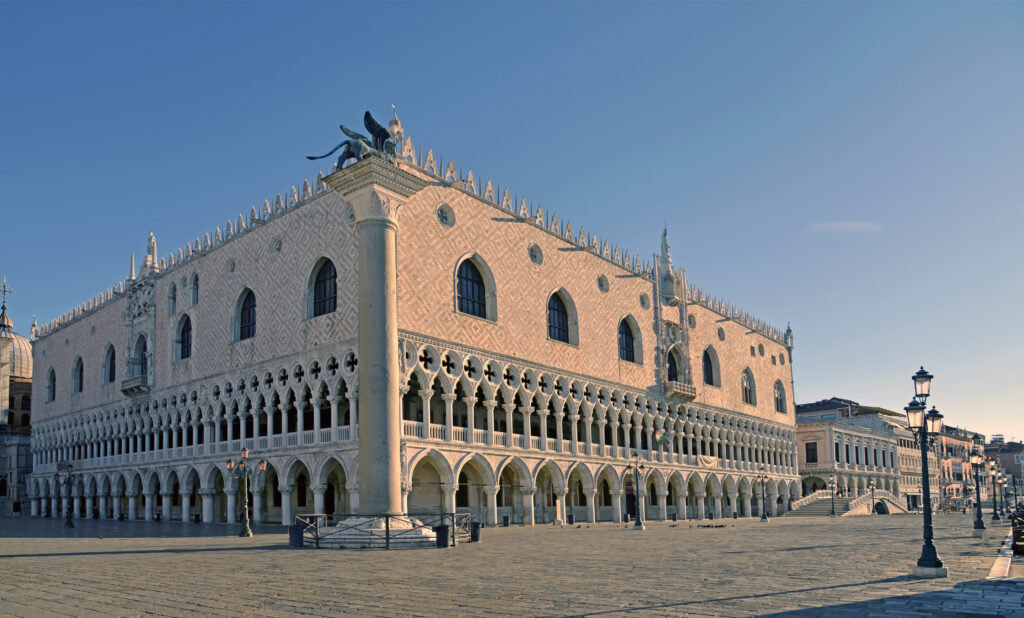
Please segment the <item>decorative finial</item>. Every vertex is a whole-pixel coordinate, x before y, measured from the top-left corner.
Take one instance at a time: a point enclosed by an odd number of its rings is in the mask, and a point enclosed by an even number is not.
[[[9,294],[13,294],[14,290],[7,284],[5,275],[0,278],[0,294],[2,294],[2,300],[5,307],[6,305],[6,300]]]

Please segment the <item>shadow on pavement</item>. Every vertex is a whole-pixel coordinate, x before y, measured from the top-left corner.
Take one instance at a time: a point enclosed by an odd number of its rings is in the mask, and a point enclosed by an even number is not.
[[[762,615],[769,616],[803,617],[818,616],[840,617],[887,616],[924,616],[945,618],[960,617],[979,617],[983,616],[1018,617],[1024,616],[1024,583],[1002,580],[976,580],[957,584],[949,589],[856,602]]]
[[[236,536],[241,528],[241,524],[213,523],[209,524],[174,521],[167,522],[141,521],[87,520],[82,519],[74,520],[75,528],[65,528],[63,518],[25,518],[19,520],[15,526],[2,525],[13,520],[0,518],[0,538],[148,538],[227,537]],[[260,524],[250,526],[255,535],[279,535],[288,532],[285,526],[274,524]]]
[[[664,609],[711,604],[729,601],[734,601],[773,597],[817,591],[891,583],[908,580],[912,578],[909,575],[864,582],[856,582],[852,583],[782,591],[738,596],[714,598],[663,604],[654,604],[578,614],[572,616],[593,616],[611,614],[637,612],[649,612]],[[809,615],[821,615],[819,608],[818,613]]]

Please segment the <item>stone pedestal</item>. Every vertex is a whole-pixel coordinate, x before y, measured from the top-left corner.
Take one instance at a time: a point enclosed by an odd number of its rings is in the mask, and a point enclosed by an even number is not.
[[[352,209],[357,231],[359,251],[358,410],[359,444],[358,481],[360,489],[359,513],[367,515],[398,514],[402,512],[400,443],[401,435],[401,414],[399,394],[400,372],[396,296],[397,290],[396,244],[400,209],[407,199],[426,185],[423,180],[382,159],[371,156],[331,175],[324,180],[341,195]]]
[[[915,566],[912,572],[913,577],[928,579],[933,578],[943,578],[948,576],[948,567],[940,567],[936,568]]]

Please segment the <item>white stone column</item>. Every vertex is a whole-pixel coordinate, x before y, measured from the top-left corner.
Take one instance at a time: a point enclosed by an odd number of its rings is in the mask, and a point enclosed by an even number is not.
[[[524,525],[534,526],[534,490],[530,490],[524,490],[522,493],[522,497],[524,512]]]
[[[171,491],[161,492],[162,502],[162,511],[161,516],[164,521],[171,521],[172,517],[172,502],[175,494]],[[102,498],[101,500],[101,511],[102,509]]]
[[[154,494],[151,492],[147,492],[143,494],[144,496],[144,517],[145,521],[152,521],[153,519],[154,509],[153,498]]]
[[[107,497],[104,493],[98,496],[98,508],[100,515],[100,519],[107,519]]]
[[[313,504],[314,514],[325,514],[325,495],[326,486],[322,485],[315,485],[310,487],[314,498],[314,506]]]
[[[768,504],[768,511],[773,518],[778,516],[778,492],[777,487],[773,484],[769,489],[767,496]]]
[[[128,509],[127,520],[135,520],[137,517],[137,495],[132,494],[128,496]]]
[[[236,523],[237,519],[236,510],[237,490],[232,490],[228,488],[225,488],[226,504],[226,523]]]
[[[363,514],[402,514],[400,440],[402,435],[398,347],[396,246],[400,209],[407,199],[426,185],[424,181],[377,157],[372,156],[329,175],[325,181],[349,203],[354,215],[358,242],[359,309],[358,334],[359,427],[358,482],[361,489],[359,512]],[[429,418],[429,409],[424,409],[424,419]]]
[[[251,514],[253,523],[263,523],[264,520],[263,515],[263,502],[265,487],[253,490],[253,510]]]
[[[192,493],[192,488],[182,488],[179,493],[181,506],[180,509],[180,520],[183,522],[187,522],[190,520],[191,510],[190,502]]]
[[[495,526],[497,523],[497,506],[496,497],[498,490],[498,486],[484,486],[484,492],[486,496],[487,508],[487,518],[486,522],[488,526]],[[493,406],[489,409],[493,411]]]
[[[281,495],[281,521],[282,525],[292,525],[292,500],[293,486],[287,485],[279,485],[279,491]]]
[[[579,453],[579,446],[578,423],[580,417],[578,413],[569,414],[570,430],[570,448],[569,450],[571,454],[575,455]]]
[[[663,521],[668,519],[667,506],[667,491],[660,491],[657,495],[660,519]]]
[[[722,502],[722,493],[717,493],[713,495],[713,507],[715,519],[720,519],[723,517]]]
[[[202,507],[202,523],[212,523],[214,520],[214,501],[216,490],[211,488],[206,489],[200,489],[199,493],[201,497]]]
[[[597,492],[593,491],[587,495],[587,522],[596,523],[596,512]]]
[[[455,513],[455,497],[456,489],[454,484],[450,483],[441,483],[442,500],[441,509],[442,513]]]
[[[538,444],[539,450],[547,450],[547,435],[548,437],[547,425],[550,414],[546,408],[537,409],[537,413],[539,416],[539,429]]]
[[[611,490],[610,492],[612,500],[613,514],[613,522],[618,523],[622,522],[622,506],[621,504],[623,492],[620,488],[616,490]]]
[[[739,496],[737,492],[730,492],[729,495],[729,502],[731,511],[730,516],[734,513],[736,513],[738,517],[740,512]]]
[[[563,525],[567,521],[566,512],[566,497],[567,491],[565,487],[554,487],[555,495],[556,523],[559,525]]]
[[[466,440],[467,443],[471,443],[475,442],[475,406],[477,402],[477,397],[468,396],[463,398],[463,402],[466,407],[467,415]]]
[[[695,505],[696,515],[695,519],[699,520],[703,520],[705,516],[705,502],[704,504],[705,492],[699,492],[695,494]]]
[[[532,417],[533,409],[531,405],[524,405],[519,407],[519,410],[523,418],[523,441],[522,448],[527,449],[531,449],[532,427]]]
[[[77,494],[73,496],[73,510],[72,508],[73,517],[77,519],[81,517],[82,497]]]
[[[39,498],[32,498],[30,502],[30,515],[33,517],[39,517]]]
[[[453,409],[454,403],[457,397],[454,393],[442,393],[441,397],[444,403],[445,409],[445,426],[444,441],[449,442],[453,439]]]
[[[111,493],[112,505],[112,519],[116,520],[120,519],[121,514],[121,499],[122,495],[118,492]]]
[[[507,403],[502,406],[505,413],[506,419],[505,446],[511,447],[520,445],[514,443],[513,418],[513,413],[516,406],[514,403]]]

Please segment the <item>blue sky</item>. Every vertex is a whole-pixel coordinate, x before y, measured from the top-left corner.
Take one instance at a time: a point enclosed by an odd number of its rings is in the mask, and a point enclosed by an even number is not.
[[[3,100],[0,117],[0,186],[4,187],[0,272],[17,292],[8,303],[18,331],[26,334],[34,313],[43,323],[126,276],[130,253],[143,254],[147,230],[155,231],[162,255],[317,173],[305,157],[336,144],[338,122],[358,126],[365,108],[386,119],[394,102],[412,140],[593,232],[644,256],[657,251],[661,227],[667,222],[676,263],[686,268],[690,281],[782,328],[791,320],[795,333],[794,372],[799,403],[837,395],[899,410],[912,395],[909,375],[922,364],[936,375],[932,398],[951,424],[1024,438],[1024,417],[1015,386],[1024,334],[1021,228],[1024,224],[1024,4],[992,2],[399,3],[4,3],[0,5]]]

